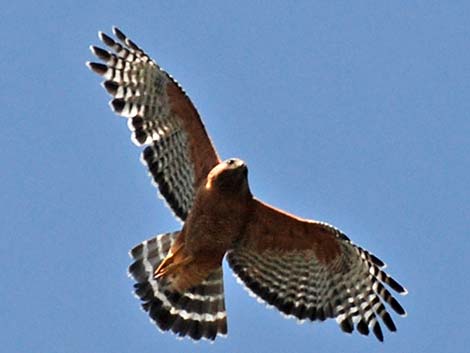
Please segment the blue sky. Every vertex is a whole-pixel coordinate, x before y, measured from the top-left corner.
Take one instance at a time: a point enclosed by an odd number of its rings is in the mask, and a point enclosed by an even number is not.
[[[468,2],[408,1],[381,2],[373,1],[343,2],[297,1],[294,6],[281,1],[234,2],[198,1],[119,2],[115,1],[9,2],[3,3],[0,25],[1,50],[0,101],[2,116],[0,147],[1,229],[0,343],[4,352],[255,352],[465,352],[469,345],[469,293],[470,165],[470,6]],[[195,103],[222,158],[240,157],[249,164],[251,189],[260,199],[300,216],[326,221],[342,229],[351,239],[388,262],[388,271],[409,289],[409,295],[399,299],[410,315],[406,318],[394,317],[399,331],[395,334],[386,333],[383,345],[371,337],[342,334],[334,321],[300,325],[259,304],[244,291],[225,265],[226,304],[228,308],[229,336],[213,344],[176,340],[174,336],[157,332],[131,293],[132,283],[127,277],[128,249],[152,235],[181,227],[157,195],[139,160],[139,149],[131,144],[125,121],[112,114],[98,79],[83,65],[92,58],[87,46],[98,43],[97,30],[110,31],[112,25],[118,25],[181,83]]]

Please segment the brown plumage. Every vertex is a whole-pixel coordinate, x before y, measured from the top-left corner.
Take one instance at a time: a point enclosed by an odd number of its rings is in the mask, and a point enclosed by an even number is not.
[[[110,104],[114,111],[127,118],[134,143],[145,146],[142,155],[142,160],[169,206],[184,223],[182,231],[158,235],[136,246],[130,253],[134,261],[128,270],[136,281],[135,291],[144,309],[162,330],[170,330],[181,336],[212,339],[227,333],[227,327],[223,288],[222,263],[224,256],[241,281],[257,296],[287,315],[303,320],[322,320],[335,317],[343,331],[351,332],[355,329],[366,336],[371,329],[379,340],[384,340],[379,318],[390,331],[396,331],[396,327],[384,304],[388,305],[398,314],[405,315],[405,311],[385,286],[403,295],[407,291],[397,282],[383,271],[383,262],[365,250],[355,245],[339,230],[325,223],[302,219],[268,205],[254,198],[249,188],[247,166],[239,159],[220,160],[196,110],[187,96],[176,82],[118,29],[113,30],[118,42],[101,32],[100,39],[112,52],[95,47],[90,48],[104,63],[87,63],[92,70],[105,78],[104,87],[114,97]]]

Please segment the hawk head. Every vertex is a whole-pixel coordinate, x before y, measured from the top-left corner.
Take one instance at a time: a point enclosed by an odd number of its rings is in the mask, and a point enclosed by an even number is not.
[[[230,193],[241,194],[246,193],[250,194],[247,175],[248,175],[248,169],[244,161],[236,158],[231,158],[220,163],[211,170],[207,176],[206,189],[216,189],[219,191],[226,193]]]

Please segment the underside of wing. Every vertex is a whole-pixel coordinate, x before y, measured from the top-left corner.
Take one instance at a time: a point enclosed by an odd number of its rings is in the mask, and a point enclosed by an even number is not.
[[[105,78],[103,86],[113,97],[110,103],[113,110],[118,114],[128,119],[128,125],[132,133],[132,140],[138,145],[145,146],[142,155],[142,160],[169,206],[180,219],[184,220],[192,206],[195,191],[211,169],[220,161],[196,109],[180,86],[141,49],[118,29],[112,28],[117,41],[100,31],[99,37],[109,50],[92,46],[91,51],[104,63],[87,63],[91,70]]]
[[[405,311],[385,286],[386,285],[400,294],[405,294],[406,290],[397,282],[383,271],[384,263],[374,255],[355,245],[340,231],[325,223],[303,220],[256,201],[253,219],[246,229],[246,233],[238,245],[226,256],[229,264],[239,278],[251,292],[286,315],[302,320],[323,320],[334,317],[344,332],[352,332],[355,328],[362,334],[368,335],[371,330],[379,340],[383,341],[383,333],[378,319],[380,318],[390,331],[396,331],[396,327],[384,304],[389,305],[398,315],[406,315]]]

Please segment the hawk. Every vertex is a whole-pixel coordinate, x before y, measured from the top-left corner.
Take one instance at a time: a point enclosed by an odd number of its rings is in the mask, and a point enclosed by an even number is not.
[[[87,62],[89,68],[104,78],[103,86],[113,98],[110,103],[114,112],[126,118],[135,144],[144,147],[141,157],[160,193],[174,213],[183,223],[182,230],[158,235],[135,246],[130,252],[133,262],[128,269],[135,282],[135,292],[142,302],[142,307],[161,330],[198,340],[202,338],[212,340],[227,333],[227,317],[225,308],[222,263],[224,256],[235,274],[252,293],[267,304],[275,307],[284,314],[302,321],[321,321],[334,317],[342,330],[350,334],[354,329],[367,336],[371,330],[381,342],[383,337],[380,321],[392,332],[397,329],[384,303],[403,317],[406,312],[389,290],[406,295],[406,289],[384,271],[385,264],[376,256],[352,242],[338,229],[326,223],[300,218],[266,204],[252,195],[247,178],[248,168],[242,160],[234,158],[222,161],[218,155],[193,104],[178,83],[118,28],[113,28],[114,38],[100,32],[99,37],[108,50],[91,45],[91,51],[103,63]]]

